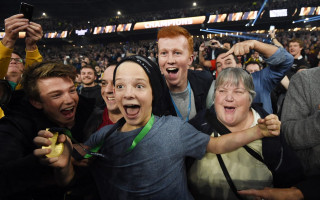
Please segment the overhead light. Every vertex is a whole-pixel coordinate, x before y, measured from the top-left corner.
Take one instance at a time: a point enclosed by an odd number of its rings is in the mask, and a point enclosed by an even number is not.
[[[44,12],[43,11],[42,16],[46,16],[46,13]]]
[[[117,15],[121,15],[121,12],[119,11],[117,11]]]
[[[193,2],[193,5],[194,7],[198,5],[197,4],[196,2]]]

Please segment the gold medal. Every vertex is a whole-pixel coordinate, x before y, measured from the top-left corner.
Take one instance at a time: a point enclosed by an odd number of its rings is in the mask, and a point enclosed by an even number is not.
[[[45,149],[50,148],[51,150],[52,151],[48,154],[45,155],[49,158],[56,157],[57,157],[62,154],[62,153],[64,149],[64,144],[62,143],[57,143],[59,144],[56,143],[58,138],[59,134],[58,132],[54,133],[53,132],[53,137],[51,138],[47,138],[51,141],[51,145],[47,146],[42,146],[42,149]],[[47,128],[46,130],[48,130]]]

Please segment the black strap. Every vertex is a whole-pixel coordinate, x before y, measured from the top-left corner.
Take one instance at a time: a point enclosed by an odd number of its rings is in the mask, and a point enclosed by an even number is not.
[[[242,200],[243,198],[238,194],[237,189],[232,180],[228,171],[220,154],[216,154],[217,157],[221,168],[228,183],[230,187],[230,188],[235,195],[238,199]],[[217,137],[218,137],[218,134],[215,130],[214,132],[214,136]]]
[[[218,132],[222,135],[232,132],[227,128],[217,119],[215,111],[212,109],[206,111],[205,117],[209,124]],[[259,161],[265,164],[264,159],[255,151],[246,145],[243,146],[243,147],[248,153]]]

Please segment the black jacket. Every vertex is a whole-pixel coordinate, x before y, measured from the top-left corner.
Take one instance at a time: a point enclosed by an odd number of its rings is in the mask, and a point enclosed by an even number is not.
[[[0,186],[1,190],[0,195],[0,199],[64,199],[65,190],[70,188],[60,188],[56,185],[53,174],[53,168],[40,164],[37,157],[33,155],[34,149],[39,148],[34,145],[33,140],[37,135],[39,130],[44,130],[51,127],[57,127],[57,125],[49,120],[42,111],[35,108],[27,101],[22,90],[15,91],[9,105],[3,108],[5,112],[5,117],[0,120]],[[74,135],[72,136],[82,143],[90,133],[85,133],[84,128],[87,120],[94,107],[94,103],[82,97],[80,97],[76,113],[76,121],[71,131]]]
[[[188,70],[188,80],[190,83],[194,96],[195,104],[197,113],[202,110],[206,108],[206,98],[212,82],[213,80],[213,76],[207,71],[200,71]],[[166,111],[165,115],[170,115],[177,116],[175,109],[170,96],[169,90],[170,89],[166,88],[165,97],[165,101],[163,102],[167,102],[166,107]]]

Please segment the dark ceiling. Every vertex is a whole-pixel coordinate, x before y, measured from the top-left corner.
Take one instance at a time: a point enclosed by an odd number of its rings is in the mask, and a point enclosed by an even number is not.
[[[90,19],[98,17],[106,17],[115,16],[117,11],[120,10],[124,14],[129,14],[127,15],[138,13],[152,11],[168,10],[174,8],[188,8],[192,7],[192,3],[195,2],[200,6],[216,5],[234,2],[234,0],[49,0],[24,0],[24,2],[31,4],[35,6],[34,13],[34,17],[39,17],[44,11],[49,17],[58,18],[68,18],[70,17],[78,19]],[[19,12],[20,0],[3,0],[0,6],[0,17],[1,21],[10,16]],[[236,3],[247,2],[251,2],[248,0],[237,0]]]

